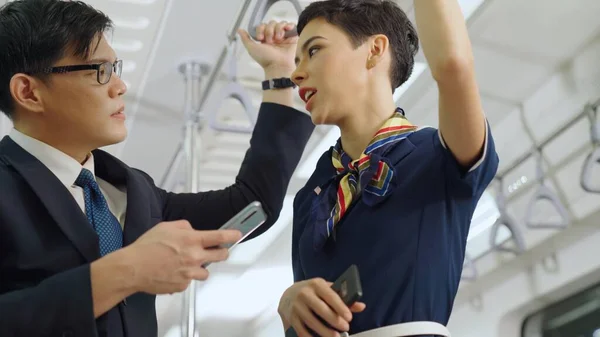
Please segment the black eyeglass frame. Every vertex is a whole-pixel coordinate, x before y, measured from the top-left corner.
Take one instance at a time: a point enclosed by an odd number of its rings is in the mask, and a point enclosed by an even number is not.
[[[96,70],[97,74],[97,82],[102,85],[107,84],[112,77],[112,73],[116,73],[118,77],[121,77],[122,71],[122,60],[119,59],[114,62],[106,62],[94,64],[70,65],[64,66],[50,67],[42,70],[41,72],[47,74],[59,74],[77,71],[92,70]],[[109,75],[103,82],[101,79],[101,75],[99,70],[104,69],[109,71]]]

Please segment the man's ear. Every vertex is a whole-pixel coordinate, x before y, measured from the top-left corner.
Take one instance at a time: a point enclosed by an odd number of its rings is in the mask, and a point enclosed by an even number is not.
[[[367,63],[367,68],[371,69],[381,63],[388,51],[389,47],[389,39],[384,34],[378,34],[371,37],[368,42],[369,44],[369,51]]]
[[[42,84],[41,80],[22,73],[17,73],[11,78],[9,86],[10,92],[16,104],[26,111],[30,111],[35,113],[39,113],[43,111],[43,101],[41,93],[41,88]]]

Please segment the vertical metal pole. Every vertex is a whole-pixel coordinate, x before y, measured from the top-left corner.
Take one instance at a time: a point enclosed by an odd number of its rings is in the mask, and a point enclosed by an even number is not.
[[[193,152],[197,156],[201,151],[202,140],[200,136],[204,123],[205,115],[200,108],[201,97],[198,97],[201,93],[202,78],[206,77],[210,71],[210,66],[206,64],[195,63],[194,74],[196,78],[193,82],[192,91],[192,109],[190,113],[190,119],[194,122],[191,126],[191,132],[193,136],[190,142]],[[194,158],[194,163],[190,165],[189,178],[191,187],[190,191],[194,193],[200,191],[200,158]]]
[[[189,120],[188,112],[195,111],[199,120],[203,119],[202,111],[209,95],[218,76],[222,70],[223,65],[228,55],[231,44],[235,41],[237,32],[252,0],[244,0],[235,20],[234,25],[227,35],[228,40],[221,53],[215,65],[212,69],[205,64],[199,64],[199,70],[202,76],[209,75],[209,79],[203,89],[197,88],[193,85],[188,86],[186,81],[186,87],[185,91],[186,97],[185,105],[186,121]],[[162,180],[161,187],[167,189],[175,171],[178,169],[179,163],[173,163],[181,157],[178,152],[174,157]],[[188,62],[180,65],[179,70],[184,76],[187,76]],[[201,94],[197,100],[191,98],[194,91]],[[185,143],[188,138],[184,138],[184,143],[180,148],[180,151],[185,153]],[[184,137],[188,134],[188,128],[186,123],[184,129]],[[189,63],[194,64],[194,62]]]
[[[183,144],[183,153],[185,154],[186,168],[186,191],[192,193],[197,193],[199,185],[198,180],[199,163],[198,132],[201,115],[196,112],[195,103],[201,79],[206,66],[196,62],[188,62],[180,66],[179,70],[184,75],[185,87],[185,93],[184,114],[185,118]],[[196,282],[192,281],[190,285],[183,294],[183,310],[181,326],[182,333],[182,337],[194,337],[196,330]]]
[[[202,136],[201,138],[200,133],[202,130],[202,119],[199,123],[194,126],[195,128],[194,127],[195,132],[194,133],[196,136],[194,140],[194,152],[199,153],[202,151]],[[193,171],[192,172],[195,178],[195,188],[196,192],[201,190],[200,185],[200,158],[197,158],[196,166],[195,166]]]
[[[193,93],[192,87],[193,77],[193,63],[190,62],[180,65],[179,71],[183,74],[185,83],[184,106],[184,116],[185,120],[182,146],[186,164],[186,190],[191,192],[192,180],[189,175],[191,163],[195,162],[194,154],[190,145],[193,135],[190,131],[191,118]],[[193,337],[193,333],[195,329],[195,309],[196,283],[192,281],[184,293],[183,298],[181,330],[182,337]]]
[[[237,30],[252,0],[245,0],[236,18],[234,26],[228,35],[228,42],[221,53],[213,70],[206,65],[195,62],[188,62],[180,65],[179,71],[184,75],[185,83],[185,104],[184,111],[185,117],[184,136],[182,147],[186,162],[186,187],[189,193],[197,193],[199,189],[199,159],[200,141],[198,134],[202,127],[201,122],[204,117],[202,110],[217,77],[221,70],[235,36]],[[197,337],[196,324],[196,282],[192,281],[190,285],[183,295],[183,310],[188,310],[182,314],[181,330],[183,337]],[[199,90],[201,76],[208,74],[210,69],[210,76],[203,91]],[[173,164],[169,169],[169,173],[175,169],[178,164]],[[197,93],[200,97],[196,98]]]
[[[184,158],[184,152],[183,148],[182,143],[180,143],[173,157],[170,162],[165,174],[162,179],[160,183],[161,188],[172,191],[174,186],[177,185],[173,181],[177,168],[178,169],[181,162]]]

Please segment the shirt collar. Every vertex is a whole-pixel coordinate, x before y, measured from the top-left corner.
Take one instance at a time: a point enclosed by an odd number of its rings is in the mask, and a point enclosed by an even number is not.
[[[45,143],[24,134],[13,128],[9,133],[9,137],[16,143],[36,158],[43,164],[67,187],[73,186],[82,169],[85,168],[95,175],[94,168],[94,159],[92,153],[88,154],[86,162],[82,165],[73,158],[57,149]]]

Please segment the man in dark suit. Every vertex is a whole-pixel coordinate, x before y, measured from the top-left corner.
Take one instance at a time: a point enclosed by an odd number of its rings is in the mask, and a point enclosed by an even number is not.
[[[235,183],[224,190],[189,194],[174,194],[158,188],[146,173],[132,168],[98,148],[123,141],[126,136],[123,96],[127,90],[120,76],[122,63],[104,38],[104,32],[112,26],[109,18],[82,2],[51,0],[16,0],[0,8],[0,109],[13,120],[14,130],[0,141],[0,336],[147,337],[156,336],[155,295],[183,291],[192,280],[205,280],[209,275],[201,265],[226,259],[227,251],[213,247],[238,240],[240,232],[216,230],[251,201],[261,201],[269,219],[254,236],[268,229],[278,218],[289,181],[313,128],[310,118],[292,108],[292,87],[266,90],[250,146]],[[273,62],[263,65],[267,80],[289,76],[294,64]],[[263,52],[294,55],[296,41],[277,45],[272,40],[262,43]]]

